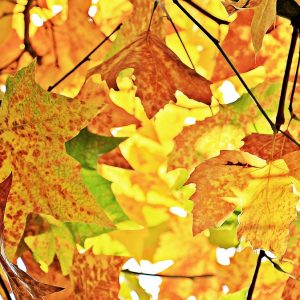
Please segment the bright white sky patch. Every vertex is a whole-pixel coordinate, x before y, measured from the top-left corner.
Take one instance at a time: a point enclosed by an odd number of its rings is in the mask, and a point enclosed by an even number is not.
[[[216,250],[216,254],[217,262],[222,265],[229,265],[230,263],[230,257],[231,257],[235,254],[236,250],[234,247],[226,249],[218,247]]]
[[[194,125],[196,122],[196,118],[192,117],[186,117],[184,120],[184,124],[189,125]]]
[[[198,299],[194,296],[193,295],[189,296],[186,300],[196,300]]]
[[[230,81],[226,80],[225,80],[219,88],[220,91],[223,95],[223,99],[225,104],[228,104],[233,102],[237,100],[240,96],[238,92],[236,91],[235,87]]]
[[[96,6],[92,5],[93,6],[90,6],[88,13],[88,14],[91,18],[95,17],[96,14],[98,9]]]
[[[0,88],[1,92],[5,93],[6,91],[6,86],[4,85],[0,85]]]
[[[140,299],[136,291],[132,290],[131,292],[130,290],[130,295],[132,300],[139,300]]]
[[[172,207],[168,210],[175,215],[179,216],[180,217],[185,218],[187,215],[187,211],[180,207]]]
[[[37,27],[39,27],[43,26],[44,23],[42,18],[37,14],[32,14],[31,16],[31,20],[33,24]]]
[[[158,262],[153,264],[147,260],[141,260],[139,264],[135,259],[131,258],[123,265],[123,269],[128,269],[128,270],[140,273],[155,274],[159,273],[163,271],[175,263],[171,260],[167,260]],[[139,283],[142,288],[151,295],[151,300],[158,300],[158,295],[160,290],[159,287],[162,281],[161,277],[157,276],[138,275]],[[131,294],[132,299],[139,299],[137,298],[133,298]]]
[[[27,270],[26,266],[24,262],[21,257],[18,257],[17,261],[17,265],[22,271],[26,272]]]
[[[63,10],[63,7],[60,5],[53,5],[52,8],[52,13],[55,15],[59,13]]]
[[[227,285],[223,285],[222,288],[222,290],[224,294],[228,294],[229,292],[229,287]]]

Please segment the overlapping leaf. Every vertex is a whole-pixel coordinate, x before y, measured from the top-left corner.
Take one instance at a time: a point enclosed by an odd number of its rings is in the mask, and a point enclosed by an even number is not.
[[[89,252],[82,254],[77,254],[75,257],[73,266],[71,271],[70,276],[74,289],[74,299],[91,299],[95,298],[104,299],[117,299],[120,285],[119,284],[119,274],[124,263],[126,262],[127,258],[114,256],[102,256],[104,255],[95,256]]]
[[[38,281],[32,278],[18,267],[10,262],[7,258],[5,253],[4,246],[4,238],[3,234],[5,226],[3,220],[4,222],[4,214],[9,193],[11,189],[12,181],[12,175],[10,174],[4,181],[0,183],[0,248],[0,262],[3,269],[4,269],[14,294],[18,299],[33,299],[42,297],[49,294],[57,292],[62,290],[63,288],[58,287],[45,284]]]
[[[0,110],[1,130],[0,180],[12,172],[14,176],[14,180],[11,192],[9,196],[5,219],[6,229],[7,248],[10,257],[12,257],[24,230],[27,215],[31,212],[50,214],[61,220],[88,222],[97,224],[101,226],[111,227],[112,223],[105,215],[92,196],[86,189],[80,176],[80,171],[75,161],[65,154],[64,142],[76,135],[98,111],[102,104],[99,100],[92,99],[74,100],[45,92],[34,82],[34,63],[18,72],[15,77],[9,78],[7,82],[7,90]],[[92,78],[86,86],[94,85]],[[39,175],[32,176],[32,171]]]
[[[180,90],[190,98],[209,104],[211,100],[210,82],[199,75],[193,70],[184,65],[168,47],[163,42],[150,32],[144,32],[133,42],[107,61],[91,70],[89,74],[93,74],[100,73],[102,78],[106,80],[109,87],[117,88],[116,82],[116,78],[120,71],[127,68],[135,68],[135,83],[137,86],[137,96],[140,97],[145,110],[148,116],[151,117],[161,108],[170,101],[175,99],[174,95],[176,90]]]

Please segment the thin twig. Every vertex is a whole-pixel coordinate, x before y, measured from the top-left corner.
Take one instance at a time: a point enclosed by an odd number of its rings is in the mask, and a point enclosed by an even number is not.
[[[176,279],[187,279],[204,278],[208,278],[216,276],[214,275],[216,274],[211,274],[193,275],[190,276],[186,275],[177,275],[159,274],[154,274],[139,272],[132,271],[127,269],[120,271],[127,274],[136,275],[142,275],[147,276],[160,277]]]
[[[296,71],[293,84],[291,95],[290,97],[289,110],[291,117],[291,119],[295,118],[295,116],[293,112],[293,104],[294,96],[297,84],[298,75],[299,71],[300,59],[300,40],[299,43],[299,48],[298,59],[297,64]]]
[[[48,91],[51,91],[57,86],[71,74],[84,63],[89,60],[91,55],[107,41],[115,32],[119,30],[122,25],[122,23],[120,23],[107,37],[103,40],[88,54],[75,66],[66,74],[54,84],[51,86],[49,86]]]
[[[32,46],[30,39],[29,31],[30,23],[30,11],[33,0],[28,0],[28,1],[23,12],[24,16],[24,41],[25,51],[27,51],[32,57],[33,58],[37,58],[37,61],[40,65],[41,61],[41,56],[38,55]]]
[[[147,31],[149,32],[151,27],[152,21],[154,14],[155,11],[157,7],[157,3],[158,5],[157,1],[155,1],[153,7],[149,23]]]
[[[1,275],[0,278],[0,285],[5,294],[5,295],[7,299],[8,300],[10,300],[11,299],[9,291],[6,284],[5,283]]]
[[[201,13],[212,20],[213,21],[220,25],[228,25],[231,23],[225,20],[220,19],[215,16],[211,14],[195,3],[190,0],[182,0],[187,3],[191,6],[193,7]]]
[[[276,128],[274,123],[271,120],[258,101],[255,96],[247,85],[229,58],[220,45],[219,41],[208,32],[191,14],[180,4],[178,0],[173,0],[174,4],[177,5],[180,10],[191,20],[196,24],[199,28],[212,42],[217,48],[223,56],[242,84],[253,100],[257,106],[260,111],[263,115],[271,127],[274,133],[275,131],[276,133]]]
[[[177,36],[180,41],[181,45],[182,45],[187,56],[194,70],[196,70],[195,65],[193,63],[191,58],[183,41],[172,19],[162,2],[159,0],[154,0],[159,4],[161,8],[164,12],[165,13],[167,18],[171,24],[176,33]]]
[[[278,109],[275,123],[277,131],[280,129],[281,125],[283,125],[285,121],[284,111],[286,94],[289,80],[290,72],[296,45],[298,36],[298,28],[295,26],[293,26],[293,30],[289,51],[286,66],[283,80]]]
[[[254,290],[256,282],[260,267],[262,258],[265,256],[265,252],[264,250],[260,250],[256,265],[256,267],[253,276],[251,284],[249,288],[247,296],[247,300],[251,300],[253,295]]]

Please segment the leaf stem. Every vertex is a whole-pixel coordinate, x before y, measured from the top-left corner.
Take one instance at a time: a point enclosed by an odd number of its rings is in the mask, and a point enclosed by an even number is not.
[[[236,75],[242,84],[253,100],[258,108],[269,124],[274,132],[276,132],[276,127],[262,107],[248,86],[235,67],[223,49],[220,45],[219,41],[208,32],[191,14],[180,4],[178,0],[173,0],[173,3],[178,6],[178,7],[190,20],[194,22],[198,27],[212,42],[217,48]]]
[[[195,3],[190,0],[182,0],[187,3],[194,8],[204,15],[209,18],[213,21],[219,25],[228,25],[231,23],[225,20],[220,19],[215,16],[211,14]]]
[[[282,84],[282,87],[280,96],[278,109],[276,119],[276,123],[275,123],[277,132],[280,128],[282,124],[283,125],[285,121],[284,111],[286,94],[289,80],[290,72],[296,45],[298,36],[298,28],[295,26],[293,26],[293,30],[289,51],[286,66]]]
[[[122,25],[122,23],[120,23],[107,37],[103,40],[89,53],[75,66],[66,74],[54,84],[53,85],[48,87],[48,92],[52,91],[55,87],[56,87],[71,74],[77,69],[84,63],[89,60],[91,55],[103,45],[115,32],[119,30]]]
[[[139,272],[132,271],[127,269],[123,270],[120,271],[127,274],[138,275],[151,276],[156,277],[160,277],[176,279],[189,279],[202,278],[206,278],[213,277],[216,275],[212,274],[192,275],[191,276],[185,275],[177,275],[159,274],[154,274]]]
[[[166,15],[166,16],[168,20],[171,24],[180,42],[183,47],[186,54],[194,70],[196,70],[195,65],[193,63],[191,58],[183,41],[172,19],[164,5],[160,0],[155,0],[159,5]]]
[[[253,276],[251,284],[249,288],[247,296],[247,300],[251,300],[253,295],[254,290],[258,275],[261,264],[261,261],[264,256],[265,258],[265,252],[264,250],[260,250],[256,265],[256,267]]]

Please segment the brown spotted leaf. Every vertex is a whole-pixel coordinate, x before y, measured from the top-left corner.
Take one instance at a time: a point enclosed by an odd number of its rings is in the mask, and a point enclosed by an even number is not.
[[[299,147],[292,142],[292,141],[282,134],[273,135],[253,133],[243,139],[244,143],[245,143],[241,150],[250,153],[268,161],[271,161],[282,158],[285,155],[291,152],[298,151]]]
[[[14,253],[24,231],[27,215],[32,212],[48,214],[64,221],[74,221],[97,224],[101,226],[112,227],[112,223],[106,216],[93,197],[86,188],[81,178],[79,164],[66,154],[64,142],[77,135],[80,129],[86,126],[89,120],[96,115],[103,102],[93,99],[71,99],[44,91],[34,80],[34,65],[33,63],[7,80],[7,90],[0,111],[0,180],[4,179],[11,171],[13,175],[13,184],[8,200],[5,216],[5,232],[6,248],[9,258],[13,258]],[[92,77],[84,88],[94,84]],[[81,93],[86,95],[85,90]]]
[[[23,300],[40,298],[46,295],[57,292],[63,290],[63,288],[58,287],[45,284],[35,280],[7,259],[4,248],[3,234],[4,226],[3,221],[5,208],[12,183],[12,173],[0,184],[0,221],[1,225],[0,230],[0,263],[4,270],[6,274],[14,294],[18,300]]]
[[[190,198],[194,201],[193,218],[193,233],[197,234],[208,228],[217,225],[232,213],[236,205],[225,200],[227,198],[236,198],[235,194],[232,192],[232,188],[236,186],[242,187],[245,186],[248,178],[243,170],[248,169],[253,169],[248,165],[252,158],[252,156],[246,153],[235,151],[221,151],[220,156],[212,158],[199,165],[192,174],[188,182],[196,184],[196,193]]]
[[[141,100],[148,117],[152,117],[166,104],[172,100],[176,100],[174,95],[177,89],[181,91],[190,98],[210,105],[211,97],[210,82],[182,63],[176,55],[158,38],[150,32],[145,32],[137,37],[137,39],[114,56],[90,71],[89,75],[100,73],[102,78],[107,81],[108,86],[117,90],[116,78],[120,71],[127,68],[134,68],[134,74],[136,78],[135,83],[137,87],[137,95]]]
[[[123,265],[128,258],[115,256],[93,255],[91,251],[89,251],[83,254],[79,254],[75,255],[73,266],[70,275],[71,280],[73,284],[75,295],[76,295],[74,299],[118,299],[118,294],[120,286],[119,283],[119,274]]]

